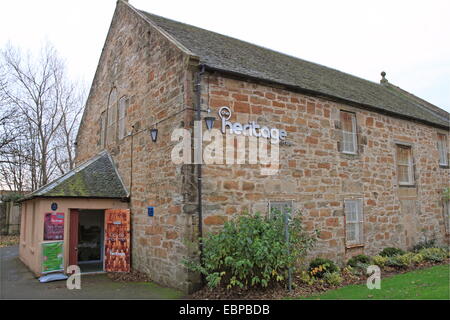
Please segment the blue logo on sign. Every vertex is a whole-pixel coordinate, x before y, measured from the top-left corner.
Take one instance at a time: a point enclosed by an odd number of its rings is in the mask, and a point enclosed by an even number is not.
[[[51,209],[54,211],[56,211],[58,207],[57,204],[58,203],[52,203],[51,205]]]

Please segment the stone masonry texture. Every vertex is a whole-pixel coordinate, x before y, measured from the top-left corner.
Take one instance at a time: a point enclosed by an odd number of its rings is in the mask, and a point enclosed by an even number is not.
[[[393,246],[407,249],[425,237],[437,239],[441,244],[448,240],[448,232],[445,228],[441,192],[449,183],[449,169],[438,166],[437,132],[449,134],[441,129],[290,91],[282,88],[231,77],[220,73],[206,72],[202,78],[202,109],[212,108],[211,114],[218,119],[217,110],[224,105],[232,109],[232,121],[244,122],[255,121],[262,125],[286,130],[289,144],[280,146],[280,170],[276,176],[262,176],[258,165],[203,165],[203,218],[204,234],[219,230],[224,222],[245,211],[267,213],[269,201],[293,201],[294,210],[302,213],[307,230],[320,230],[320,238],[311,255],[330,258],[342,263],[357,253],[375,254],[384,247]],[[146,273],[158,283],[188,291],[194,290],[200,281],[198,275],[190,273],[182,264],[183,259],[195,257],[197,248],[197,211],[196,170],[194,165],[175,165],[169,157],[176,142],[170,142],[174,128],[193,129],[194,79],[199,69],[198,63],[121,0],[118,5],[104,46],[88,100],[77,140],[77,164],[82,163],[106,149],[110,152],[121,177],[130,194],[130,207],[132,215],[132,268]],[[115,87],[119,97],[126,96],[129,101],[126,114],[126,132],[132,134],[108,144],[103,148],[100,141],[101,113],[107,111],[109,94]],[[364,242],[362,246],[348,247],[345,241],[344,199],[363,198]],[[339,115],[340,109],[356,113],[358,138],[358,155],[347,155],[338,151],[340,132]],[[413,146],[415,185],[411,187],[400,187],[397,182],[395,147],[398,142]],[[148,129],[158,127],[158,141],[152,143]],[[147,206],[155,206],[155,217],[147,217]]]

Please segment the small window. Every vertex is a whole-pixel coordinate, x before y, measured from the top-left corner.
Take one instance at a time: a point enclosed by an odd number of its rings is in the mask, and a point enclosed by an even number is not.
[[[342,129],[342,152],[346,153],[357,154],[357,137],[356,116],[354,113],[343,111],[340,112],[340,117]]]
[[[106,112],[102,112],[101,116],[100,117],[100,147],[103,148],[105,147],[106,128]]]
[[[119,101],[118,120],[118,139],[120,140],[124,138],[126,134],[126,113],[127,109],[128,101],[127,97],[122,97]]]
[[[397,145],[397,161],[398,183],[401,185],[413,185],[414,183],[413,165],[412,152],[412,148],[409,146]]]
[[[292,201],[271,201],[269,204],[269,213],[271,218],[275,213],[280,213],[287,216],[289,219],[292,213],[292,208],[293,206]]]
[[[448,147],[447,136],[444,134],[438,134],[438,141],[437,146],[438,144],[439,158],[439,164],[442,166],[448,166],[448,152],[447,145]]]
[[[346,226],[346,242],[347,246],[363,245],[363,199],[356,199],[354,200],[345,200],[344,203],[345,216]]]
[[[450,200],[446,200],[445,202],[444,200],[443,212],[444,220],[444,224],[446,233],[450,234]]]
[[[117,90],[114,88],[111,92],[108,102],[107,131],[106,137],[107,141],[107,144],[112,144],[115,142],[116,132],[117,110]]]

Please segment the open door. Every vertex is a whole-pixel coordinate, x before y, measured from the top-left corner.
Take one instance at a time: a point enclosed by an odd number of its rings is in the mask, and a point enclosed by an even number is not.
[[[69,265],[78,265],[78,237],[79,217],[79,210],[77,209],[70,209],[69,232]]]
[[[104,269],[107,272],[130,272],[130,209],[109,209],[105,211],[105,240],[104,242],[105,246]]]

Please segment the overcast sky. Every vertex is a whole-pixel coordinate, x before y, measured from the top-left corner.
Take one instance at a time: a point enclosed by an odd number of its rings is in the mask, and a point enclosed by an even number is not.
[[[450,112],[450,0],[395,0],[359,1],[333,0],[296,1],[280,0],[275,1],[227,0],[178,1],[174,0],[129,0],[134,7],[156,14],[244,40],[346,72],[376,82],[380,80],[380,72],[385,70],[389,81],[445,109]],[[25,49],[37,50],[44,41],[49,40],[66,60],[71,76],[91,83],[116,4],[115,0],[16,0],[12,1],[0,0],[0,46],[8,41]]]

